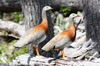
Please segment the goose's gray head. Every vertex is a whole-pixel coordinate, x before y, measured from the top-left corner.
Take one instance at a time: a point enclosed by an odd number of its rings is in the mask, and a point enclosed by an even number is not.
[[[74,19],[76,17],[78,17],[78,15],[74,13],[73,13],[68,17]]]
[[[47,11],[53,9],[49,6],[45,6],[43,9],[43,11]]]

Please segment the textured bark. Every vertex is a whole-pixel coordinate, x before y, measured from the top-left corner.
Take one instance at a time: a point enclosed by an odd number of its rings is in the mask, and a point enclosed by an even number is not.
[[[51,4],[50,4],[53,8],[57,9],[55,8],[59,8],[64,7],[69,8],[73,10],[82,10],[82,0],[50,0]]]
[[[86,27],[87,39],[92,38],[92,40],[97,42],[96,48],[100,53],[100,6],[99,8],[100,4],[100,1],[98,0],[83,0],[83,4],[84,18],[84,22],[86,23]]]
[[[32,27],[35,26],[41,23],[42,18],[41,18],[41,12],[43,7],[47,5],[49,5],[49,1],[46,0],[21,0],[22,10],[24,15],[24,20],[26,23],[25,25],[26,25],[26,30],[27,30]],[[39,45],[41,48],[48,41],[53,37],[53,25],[52,26],[51,17],[49,12],[47,13],[48,23],[49,25],[48,26],[49,26],[49,29],[48,29],[48,36],[46,40]],[[28,50],[31,51],[30,49]],[[30,48],[30,47],[29,47]]]
[[[21,11],[21,9],[20,0],[0,0],[0,12],[8,12]]]
[[[50,7],[51,6],[56,9],[63,7],[72,8],[70,9],[78,10],[82,10],[82,5],[81,1],[83,0],[48,0],[48,3],[50,3]],[[10,12],[17,11],[21,11],[21,9],[20,0],[0,0],[0,11],[3,12]]]

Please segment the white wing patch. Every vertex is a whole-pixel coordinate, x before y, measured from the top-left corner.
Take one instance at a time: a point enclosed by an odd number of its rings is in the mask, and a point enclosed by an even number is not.
[[[65,47],[70,45],[71,41],[69,41],[69,39],[65,37],[66,38],[62,38],[55,46],[55,48],[62,49]]]
[[[47,37],[44,31],[40,31],[42,32],[38,32],[40,33],[35,36],[36,39],[32,38],[34,39],[34,43],[37,44],[38,44],[44,41],[46,38]]]
[[[53,38],[47,43],[42,47],[42,50],[48,51],[52,49],[53,49],[53,48],[57,42],[56,38],[57,40],[57,36]]]
[[[44,31],[37,31],[34,29],[33,31],[34,31],[34,32],[32,32],[32,29],[29,30],[25,33],[25,35],[20,38],[20,40],[16,44],[14,44],[15,47],[21,47],[29,43],[29,42],[34,42],[35,44],[38,44],[40,42],[42,42],[46,38],[45,32]],[[43,39],[38,39],[40,38],[43,37]],[[38,40],[38,42],[35,41]],[[36,31],[36,32],[35,32]]]
[[[64,37],[57,37],[60,35],[57,36],[52,39],[46,44],[42,47],[42,50],[48,51],[54,48],[54,47],[59,49],[63,49],[65,47],[70,45],[71,41],[69,41],[69,39],[63,36]]]

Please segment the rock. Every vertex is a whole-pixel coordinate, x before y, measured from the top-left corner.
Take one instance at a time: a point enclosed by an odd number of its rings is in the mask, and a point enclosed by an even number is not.
[[[34,65],[38,64],[43,65],[54,65],[55,63],[54,62],[48,63],[49,60],[54,58],[48,58],[41,56],[35,56],[37,57],[32,57],[29,63],[29,65],[33,66]],[[10,65],[15,65],[13,66],[18,65],[28,65],[28,58],[31,56],[28,54],[25,54],[21,55],[17,57],[16,58],[16,59],[11,62]]]

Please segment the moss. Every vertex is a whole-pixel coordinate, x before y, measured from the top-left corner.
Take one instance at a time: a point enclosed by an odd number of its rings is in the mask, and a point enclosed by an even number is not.
[[[26,46],[23,46],[20,50],[15,52],[14,55],[15,57],[19,55],[27,53],[26,48]]]
[[[60,8],[59,12],[63,14],[64,16],[68,16],[70,14],[71,10],[72,9],[66,8]]]
[[[25,45],[24,47],[23,47],[18,51],[14,53],[14,57],[12,59],[12,54],[13,48],[14,50],[13,44],[16,43],[17,40],[14,40],[10,42],[11,43],[6,44],[2,42],[1,44],[0,42],[0,63],[6,63],[6,64],[10,62],[11,62],[11,60],[15,58],[17,56],[22,54],[27,53]]]
[[[17,23],[22,20],[23,16],[21,13],[22,12],[13,12],[15,13],[11,13],[11,18],[14,18],[11,20]]]

